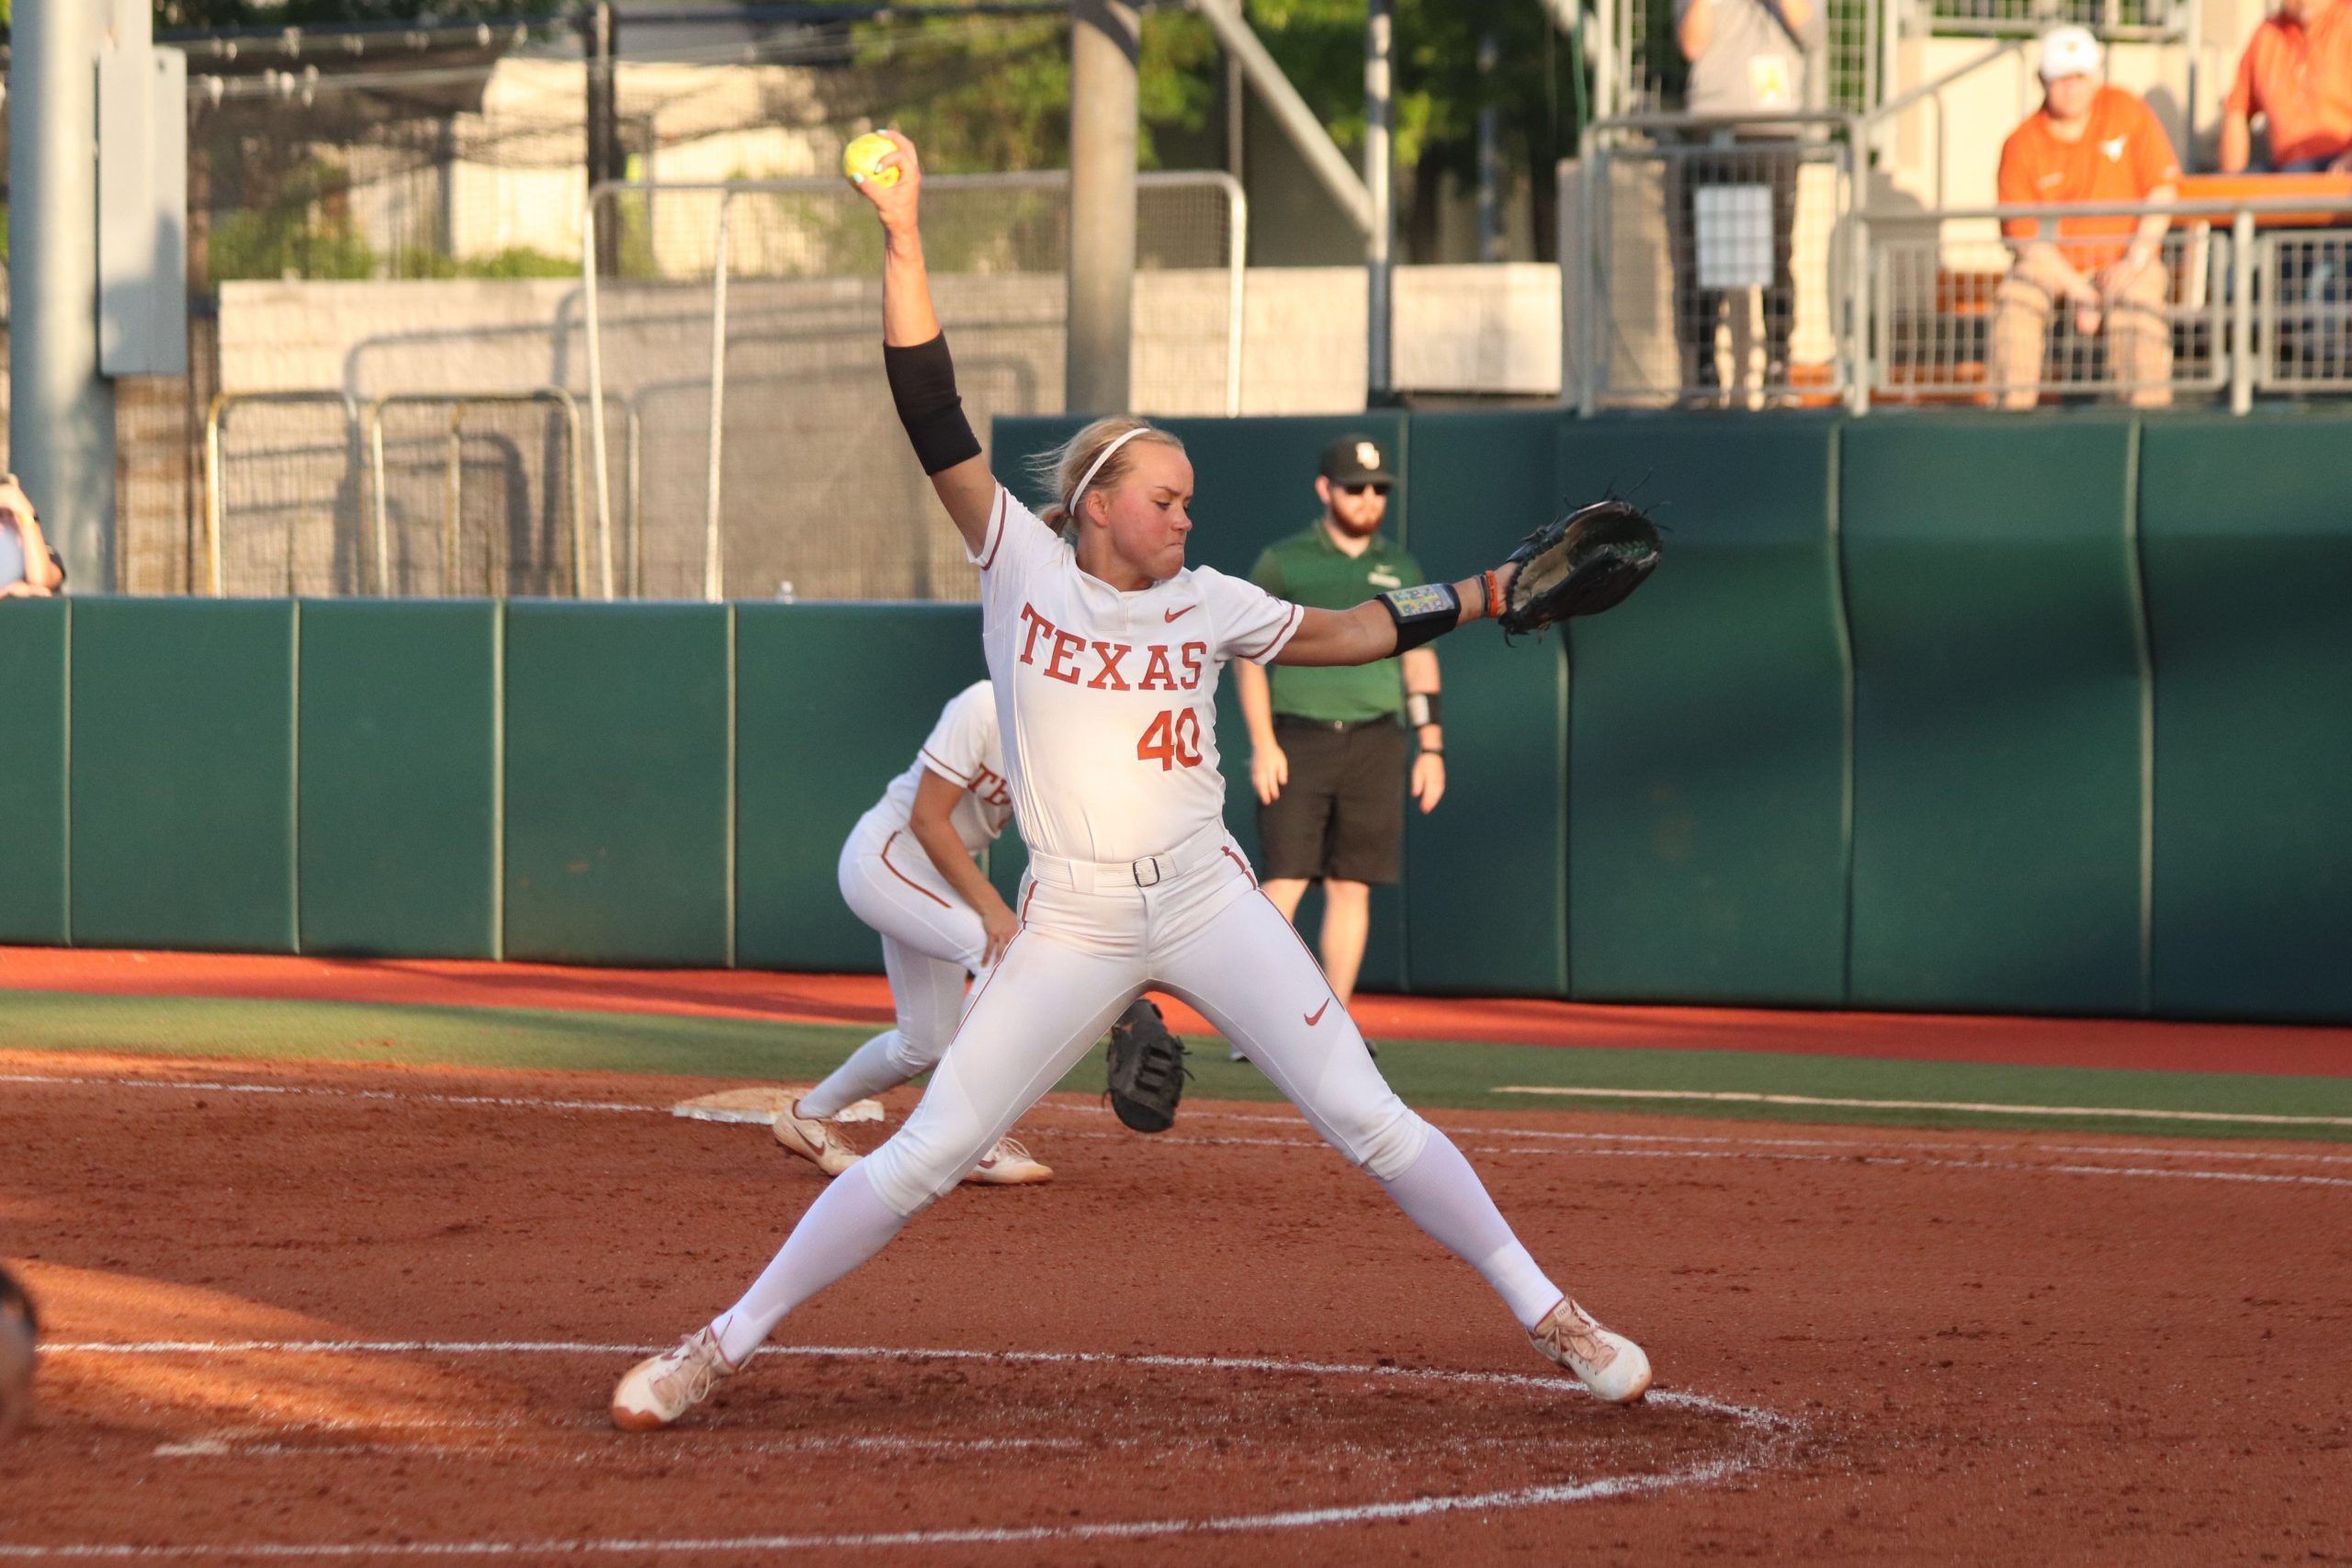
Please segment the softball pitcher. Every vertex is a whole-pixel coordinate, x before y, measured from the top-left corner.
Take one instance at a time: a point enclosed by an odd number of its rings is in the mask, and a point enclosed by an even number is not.
[[[981,680],[949,700],[912,763],[862,818],[843,845],[838,866],[839,889],[853,912],[880,936],[898,1026],[868,1040],[839,1068],[778,1116],[773,1127],[777,1144],[833,1178],[862,1157],[832,1118],[858,1100],[901,1085],[937,1064],[964,1010],[967,975],[986,976],[1018,927],[1015,916],[973,859],[1001,834],[1012,810],[990,682]],[[1049,1180],[1053,1172],[1010,1136],[1000,1138],[964,1179],[991,1186]]]
[[[1234,577],[1184,566],[1193,473],[1179,441],[1136,419],[1101,419],[1078,434],[1054,462],[1055,500],[1041,519],[996,482],[964,417],[926,279],[917,215],[920,174],[912,144],[892,131],[900,179],[863,183],[885,226],[885,361],[897,407],[917,454],[981,573],[984,646],[1004,742],[1008,786],[1030,855],[1012,940],[970,1006],[917,1109],[895,1135],[824,1190],[741,1299],[668,1351],[632,1367],[614,1392],[611,1418],[628,1430],[673,1423],[741,1365],[791,1310],[879,1251],[915,1215],[944,1194],[1148,987],[1191,1003],[1247,1054],[1329,1144],[1378,1181],[1408,1216],[1481,1274],[1542,1351],[1606,1401],[1638,1400],[1652,1378],[1642,1348],[1601,1325],[1546,1275],[1514,1235],[1464,1156],[1388,1089],[1351,1018],[1221,826],[1225,790],[1214,729],[1216,682],[1227,660],[1345,665],[1382,660],[1508,605],[1517,559],[1476,580],[1394,592],[1347,612],[1301,609]]]

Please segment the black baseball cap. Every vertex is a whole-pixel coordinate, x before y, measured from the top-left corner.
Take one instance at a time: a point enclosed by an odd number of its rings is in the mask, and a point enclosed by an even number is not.
[[[1321,476],[1340,486],[1361,485],[1369,482],[1394,484],[1395,477],[1387,466],[1386,453],[1375,440],[1363,434],[1348,434],[1330,443],[1323,451],[1318,470]]]

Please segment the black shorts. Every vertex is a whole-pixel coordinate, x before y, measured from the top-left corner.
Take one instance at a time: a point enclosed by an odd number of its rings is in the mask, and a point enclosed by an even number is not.
[[[1275,736],[1288,761],[1288,782],[1272,805],[1259,807],[1261,874],[1271,880],[1319,880],[1329,878],[1374,884],[1395,884],[1399,871],[1408,739],[1401,724],[1390,717],[1346,728],[1276,715]]]

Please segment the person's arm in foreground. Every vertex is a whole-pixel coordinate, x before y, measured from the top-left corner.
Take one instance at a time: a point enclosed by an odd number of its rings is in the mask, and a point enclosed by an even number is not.
[[[884,288],[884,352],[894,399],[935,491],[968,548],[978,553],[987,532],[998,486],[963,415],[945,344],[930,290],[918,217],[921,173],[913,143],[897,130],[888,132],[899,151],[885,165],[896,164],[901,178],[886,188],[871,178],[857,187],[876,208],[885,232]]]
[[[1401,645],[1408,649],[1438,634],[1490,615],[1489,593],[1503,597],[1518,570],[1517,562],[1508,562],[1495,571],[1445,585],[1459,604],[1453,618],[1445,624],[1421,623],[1417,637],[1381,599],[1371,600],[1343,612],[1304,607],[1299,628],[1271,662],[1285,665],[1325,666],[1366,664],[1398,653],[1402,637],[1414,637]]]

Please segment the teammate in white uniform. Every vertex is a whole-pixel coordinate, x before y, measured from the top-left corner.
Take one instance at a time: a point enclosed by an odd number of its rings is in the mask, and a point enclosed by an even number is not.
[[[972,858],[999,838],[1012,811],[990,682],[984,679],[948,701],[914,761],[854,827],[841,853],[837,879],[845,903],[881,940],[898,1026],[865,1042],[844,1064],[775,1119],[776,1143],[833,1177],[862,1157],[831,1119],[860,1099],[897,1087],[935,1066],[952,1036],[967,998],[967,975],[985,976],[1018,928],[1016,917]],[[963,1179],[990,1186],[1049,1180],[1052,1171],[1009,1135],[1001,1139]]]
[[[1329,1144],[1375,1179],[1412,1220],[1481,1273],[1542,1350],[1604,1400],[1637,1400],[1651,1381],[1647,1358],[1635,1343],[1603,1327],[1547,1277],[1514,1235],[1459,1149],[1396,1098],[1319,970],[1222,828],[1223,786],[1214,730],[1214,689],[1225,662],[1370,663],[1496,610],[1512,567],[1455,584],[1399,591],[1345,612],[1303,609],[1213,570],[1184,568],[1193,474],[1180,442],[1136,419],[1097,420],[1061,451],[1048,517],[1075,536],[1069,544],[995,481],[962,415],[922,258],[913,146],[893,132],[902,178],[888,190],[863,186],[885,223],[885,361],[901,418],[941,500],[981,570],[984,637],[1018,822],[1031,852],[1013,938],[970,1007],[919,1106],[898,1134],[823,1191],[743,1297],[674,1348],[631,1369],[614,1392],[612,1419],[629,1430],[673,1423],[744,1362],[792,1309],[877,1252],[915,1215],[944,1194],[1148,987],[1188,1001],[1249,1055]]]

